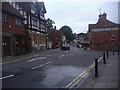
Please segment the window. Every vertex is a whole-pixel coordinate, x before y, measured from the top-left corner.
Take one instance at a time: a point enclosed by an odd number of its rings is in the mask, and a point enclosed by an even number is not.
[[[7,1],[12,5],[13,5],[13,4],[12,0]]]
[[[18,26],[22,26],[22,23],[20,19],[16,18],[15,21],[16,25]]]
[[[19,10],[20,9],[19,5],[16,4],[16,10]]]
[[[15,2],[13,2],[13,6],[15,9],[16,5]]]
[[[20,14],[23,15],[23,11],[20,11]]]
[[[28,16],[27,15],[26,11],[22,11],[24,12],[24,16]]]
[[[7,23],[7,14],[3,13],[2,14],[2,21],[3,23]]]
[[[31,9],[31,13],[35,14],[35,10]]]

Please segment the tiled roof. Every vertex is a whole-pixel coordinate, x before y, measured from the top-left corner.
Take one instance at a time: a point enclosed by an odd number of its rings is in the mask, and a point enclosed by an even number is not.
[[[16,2],[19,6],[20,4],[20,8],[21,7],[26,11],[30,13],[31,7],[31,3],[33,2]]]
[[[24,18],[14,7],[7,2],[2,2],[2,10],[6,11],[17,16],[21,18]]]
[[[98,27],[113,27],[117,26],[117,24],[110,21],[106,19],[102,19],[98,20],[98,21],[95,25],[96,29]]]
[[[39,8],[43,8],[44,13],[46,13],[46,9],[44,3],[45,2],[37,2]]]

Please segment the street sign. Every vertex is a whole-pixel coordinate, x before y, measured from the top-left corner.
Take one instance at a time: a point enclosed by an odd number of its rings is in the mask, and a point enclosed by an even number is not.
[[[112,35],[111,41],[114,42],[116,41],[116,39],[115,35]]]

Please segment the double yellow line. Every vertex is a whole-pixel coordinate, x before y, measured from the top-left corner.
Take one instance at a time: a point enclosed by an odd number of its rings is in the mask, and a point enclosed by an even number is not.
[[[93,69],[95,65],[95,62],[91,65],[79,75],[71,82],[66,86],[64,87],[67,88],[73,88],[76,84],[77,86],[77,84],[81,79],[82,78],[86,76],[89,72],[89,71]],[[103,57],[101,57],[98,59],[98,63],[100,63],[102,61]]]

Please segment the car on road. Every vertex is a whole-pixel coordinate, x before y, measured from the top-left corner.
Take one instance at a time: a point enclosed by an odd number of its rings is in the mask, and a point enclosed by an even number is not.
[[[63,50],[70,50],[70,45],[68,44],[64,44],[66,45],[62,45],[60,49]]]

